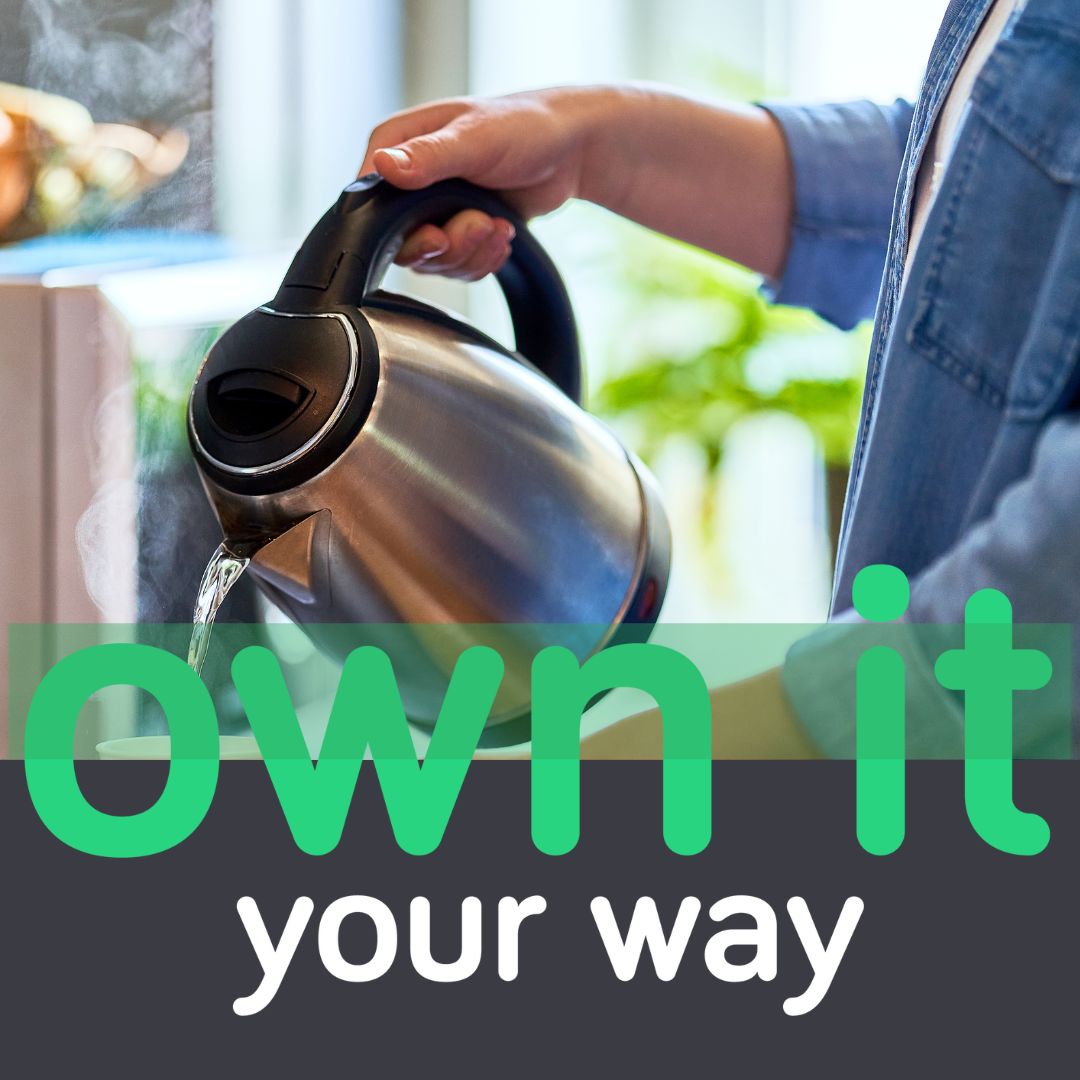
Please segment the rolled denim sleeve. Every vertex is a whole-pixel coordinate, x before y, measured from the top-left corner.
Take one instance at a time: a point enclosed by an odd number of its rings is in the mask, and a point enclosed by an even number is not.
[[[914,109],[910,103],[900,99],[888,107],[867,101],[813,106],[774,102],[762,103],[782,129],[788,145],[794,176],[795,212],[786,267],[780,280],[766,285],[766,294],[776,302],[810,308],[844,330],[873,315],[886,258],[895,197]]]
[[[962,703],[935,680],[931,658],[942,650],[945,642],[959,646],[958,627],[939,628],[900,623],[868,624],[849,611],[791,647],[781,673],[785,692],[810,739],[827,758],[850,759],[856,757],[855,730],[856,668],[859,658],[872,648],[885,646],[903,657],[905,672],[907,756],[914,759],[952,759],[963,755]]]
[[[1014,695],[1014,723],[1018,756],[1059,757],[1072,753],[1080,687],[1080,545],[1071,540],[1080,534],[1080,415],[1068,412],[1050,423],[1041,437],[1028,474],[1004,491],[990,517],[968,529],[955,545],[911,581],[911,597],[905,624],[859,624],[851,612],[806,638],[790,651],[781,674],[788,697],[813,741],[830,757],[851,757],[854,752],[854,673],[858,657],[875,644],[886,644],[904,655],[906,669],[908,753],[909,757],[955,757],[960,751],[962,707],[959,698],[936,683],[932,662],[948,644],[959,646],[967,601],[981,589],[1000,590],[1012,603],[1016,647],[1036,648],[1050,656],[1055,674],[1047,689]]]

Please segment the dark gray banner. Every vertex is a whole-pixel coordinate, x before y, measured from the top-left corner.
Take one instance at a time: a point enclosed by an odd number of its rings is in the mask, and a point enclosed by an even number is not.
[[[29,802],[20,761],[0,763],[3,888],[0,1048],[8,1075],[213,1076],[416,1076],[431,1068],[474,1075],[775,1076],[811,1071],[837,1077],[936,1075],[1041,1076],[1062,1074],[1075,1044],[1080,764],[1028,761],[1016,764],[1015,803],[1044,816],[1052,829],[1049,849],[1031,859],[1002,854],[976,837],[964,813],[963,764],[954,761],[909,765],[907,836],[896,855],[868,856],[855,841],[852,763],[719,763],[715,766],[713,840],[704,854],[687,858],[670,853],[662,840],[660,763],[586,763],[582,773],[582,839],[571,855],[544,857],[530,843],[528,763],[478,762],[470,771],[441,847],[429,857],[410,857],[396,848],[373,770],[363,769],[340,847],[318,859],[297,851],[261,763],[225,762],[212,811],[192,838],[164,855],[111,861],[74,852],[45,831]],[[76,767],[86,797],[103,812],[132,813],[153,804],[165,778],[164,762],[85,762]],[[310,912],[275,995],[254,1015],[238,1016],[233,1003],[256,993],[264,973],[236,905],[248,896],[272,946],[278,946],[299,897],[311,899]],[[411,953],[425,947],[412,901],[430,901],[430,959],[448,965],[462,956],[463,899],[479,899],[480,964],[458,982],[437,982],[416,971]],[[853,897],[863,906],[823,997],[802,1015],[788,1015],[783,1004],[806,993],[816,974],[795,910],[827,946]],[[639,898],[652,898],[667,944],[659,943],[665,982],[647,946],[628,982],[617,976],[635,909],[642,929],[649,920]],[[547,907],[518,925],[516,978],[499,926],[499,900],[543,897]],[[776,975],[768,981],[751,970],[768,950],[768,908],[775,915]],[[713,935],[757,927],[757,943],[722,948]],[[377,959],[386,972],[366,982],[345,981],[340,973],[372,973]]]

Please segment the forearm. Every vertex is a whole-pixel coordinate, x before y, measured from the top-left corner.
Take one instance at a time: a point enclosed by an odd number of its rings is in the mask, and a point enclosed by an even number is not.
[[[710,104],[650,86],[625,86],[592,91],[603,99],[588,115],[579,193],[582,197],[655,230],[700,246],[774,278],[780,275],[784,266],[793,211],[793,183],[785,138],[772,117],[759,107]]]
[[[718,759],[808,759],[820,756],[796,717],[783,690],[778,670],[774,669],[749,679],[711,691],[713,722],[713,758]],[[661,715],[658,710],[650,710],[615,723],[582,740],[581,752],[582,759],[661,759],[663,748]]]

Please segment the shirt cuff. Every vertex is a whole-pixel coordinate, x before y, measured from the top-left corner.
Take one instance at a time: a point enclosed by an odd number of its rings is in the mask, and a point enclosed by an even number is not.
[[[947,638],[950,642],[959,628],[944,628],[900,622],[883,624],[863,622],[850,610],[794,645],[789,651],[782,669],[782,680],[787,696],[812,741],[826,757],[852,760],[855,756],[855,672],[858,659],[871,647],[886,646],[901,654],[905,665],[906,733],[907,758],[915,759],[959,758],[963,756],[963,707],[961,701],[937,682],[928,656],[936,656]]]
[[[898,180],[911,119],[911,107],[904,101],[885,108],[866,100],[844,104],[811,106],[769,102],[761,103],[780,126],[789,148],[795,188],[795,212],[787,262],[781,280],[765,285],[766,294],[776,302],[810,308],[845,330],[873,314],[885,263]]]

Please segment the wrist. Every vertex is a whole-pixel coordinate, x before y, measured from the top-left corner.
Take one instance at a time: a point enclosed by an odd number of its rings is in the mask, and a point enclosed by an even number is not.
[[[580,123],[581,153],[579,197],[618,213],[624,213],[627,193],[633,186],[650,142],[648,132],[650,119],[664,98],[671,97],[663,89],[646,84],[629,83],[591,88],[591,94],[583,109]]]
[[[598,85],[583,87],[561,88],[551,92],[559,96],[553,105],[567,128],[567,138],[577,161],[574,197],[611,208],[609,201],[615,181],[626,176],[626,152],[634,146],[634,139],[628,139],[622,129],[626,113],[633,110],[632,99],[642,96],[631,88],[612,85]]]

